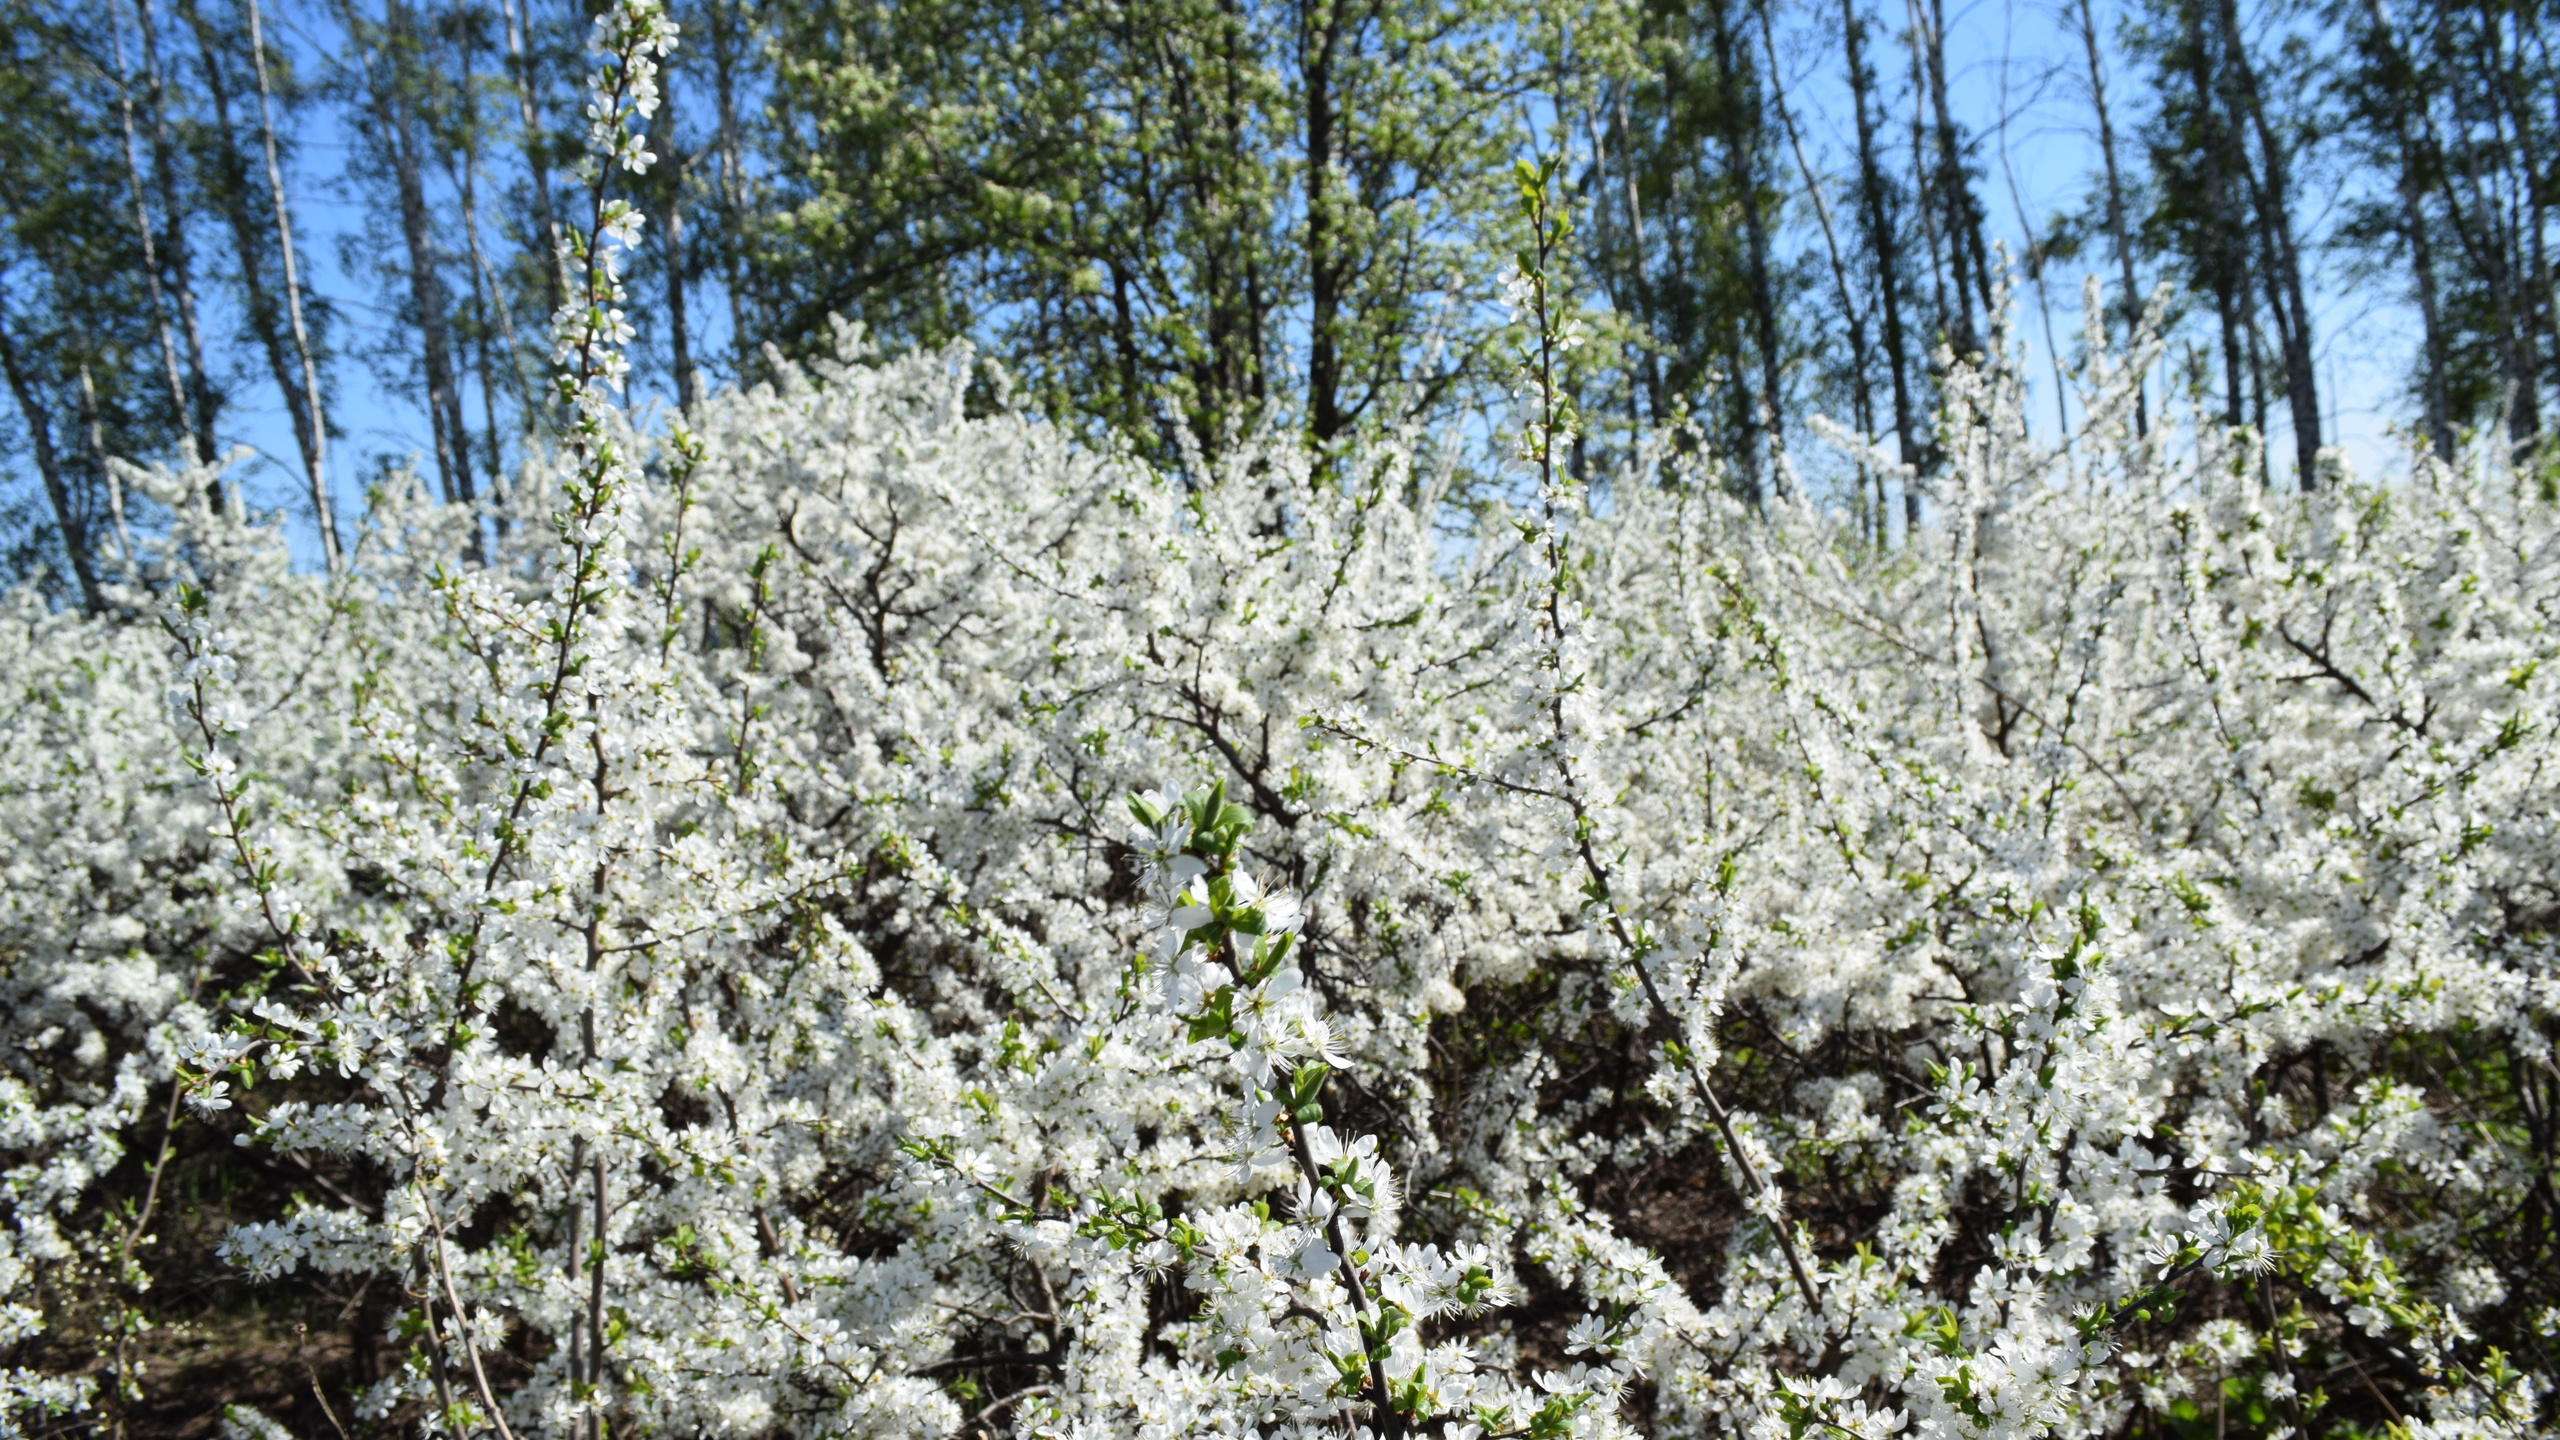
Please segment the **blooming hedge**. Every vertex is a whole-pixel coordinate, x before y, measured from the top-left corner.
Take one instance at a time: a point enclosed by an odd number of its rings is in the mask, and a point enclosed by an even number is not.
[[[974,414],[966,351],[816,363],[647,433],[619,409],[618,257],[638,227],[597,170],[582,295],[560,318],[564,440],[484,518],[381,491],[339,574],[292,570],[277,531],[204,508],[209,473],[134,472],[174,517],[99,620],[12,597],[0,636],[0,1033],[0,1433],[121,1422],[151,1389],[167,1289],[348,1293],[334,1426],[443,1435],[1882,1435],[2539,1434],[2560,1309],[2554,1192],[2560,532],[2551,498],[2488,471],[2270,494],[2237,436],[2130,432],[2125,375],[2093,362],[2086,424],[2064,452],[2033,445],[2003,370],[1959,371],[1931,524],[1886,554],[1796,500],[1745,511],[1674,435],[1593,492],[1530,455],[1520,504],[1458,506],[1412,444],[1312,459],[1281,437],[1169,478],[1012,413]],[[599,21],[598,152],[630,170],[671,26],[634,0]],[[1539,382],[1542,250],[1518,284],[1534,445],[1570,429]],[[177,1175],[230,1196],[215,1255],[167,1242]],[[277,1417],[233,1409],[232,1434],[283,1434]]]

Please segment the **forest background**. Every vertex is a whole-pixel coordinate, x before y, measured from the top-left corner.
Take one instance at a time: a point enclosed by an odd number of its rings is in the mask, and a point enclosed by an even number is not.
[[[2318,445],[2343,440],[2367,473],[2402,451],[2387,425],[2449,455],[2467,428],[2534,445],[2560,369],[2560,324],[2546,239],[2560,186],[2560,74],[2538,4],[2451,0],[1681,0],[690,0],[653,137],[649,237],[631,305],[637,390],[675,405],[838,344],[836,316],[884,348],[971,338],[988,361],[982,387],[1171,467],[1196,467],[1263,423],[1293,427],[1321,449],[1392,431],[1477,454],[1503,377],[1499,279],[1518,240],[1507,172],[1521,157],[1558,156],[1575,201],[1571,286],[1591,337],[1567,380],[1587,421],[1573,463],[1604,469],[1647,428],[1685,419],[1748,495],[1785,482],[1819,489],[1890,545],[1937,467],[1932,418],[1947,355],[2011,345],[2042,390],[2037,423],[2065,422],[2092,276],[2119,333],[2145,298],[2173,340],[2153,381],[2264,437],[2272,475],[2316,474]],[[285,513],[312,563],[369,485],[408,466],[445,499],[489,493],[551,421],[542,335],[563,291],[553,257],[581,137],[577,80],[584,7],[540,0],[6,0],[7,90],[0,94],[0,421],[6,566],[76,604],[121,531],[149,524],[105,463],[254,446],[243,503]],[[1817,415],[1880,438],[1885,466],[1805,458]]]

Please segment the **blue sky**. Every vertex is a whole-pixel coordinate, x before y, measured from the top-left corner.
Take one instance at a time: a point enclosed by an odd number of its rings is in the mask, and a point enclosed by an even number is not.
[[[2101,170],[2080,42],[2048,0],[1951,0],[1947,13],[1951,102],[1978,142],[1982,202],[2018,265],[2019,332],[2028,349],[2032,423],[2047,440],[2059,432],[2053,372],[2036,290],[2023,280],[2024,236],[2089,201]],[[386,457],[418,456],[421,469],[432,468],[428,424],[405,386],[385,386],[358,353],[369,344],[414,347],[368,251],[342,255],[341,237],[361,235],[366,216],[347,169],[353,147],[342,108],[316,104],[300,112],[292,186],[303,259],[313,284],[340,318],[340,353],[333,371],[333,420],[345,433],[332,450],[334,480],[342,510],[357,504],[359,481]],[[2360,475],[2388,474],[2404,454],[2388,427],[2407,413],[2401,378],[2416,341],[2409,307],[2389,287],[2349,283],[2344,265],[2314,249],[2315,337],[2329,435]],[[1774,0],[1790,100],[1817,168],[1844,172],[1852,138],[1834,20],[1800,0]],[[316,561],[316,544],[301,513],[302,482],[285,410],[262,372],[244,372],[229,417],[230,434],[265,456],[238,473],[253,504],[287,511],[298,551]],[[2148,87],[2110,34],[2107,59],[2121,161],[2139,176],[2141,105]],[[2112,259],[2099,244],[2075,267],[2055,266],[2047,281],[2051,328],[2067,354],[2079,333],[2082,273],[2093,262],[2112,281]],[[1909,117],[1908,54],[1898,40],[1901,16],[1888,0],[1870,53],[1902,119]],[[2308,163],[2297,178],[2305,235],[2324,237],[2347,190],[2342,177]],[[283,42],[305,57],[337,51],[337,30],[313,7],[284,5],[272,12]],[[693,308],[700,354],[725,352],[725,308],[707,276]],[[518,162],[502,142],[485,158],[483,212],[495,211]],[[1819,243],[1801,193],[1790,210],[1788,245]],[[2276,405],[2271,449],[2280,457],[2292,449],[2283,407]],[[663,376],[651,373],[639,393],[662,400]],[[533,342],[543,317],[519,315],[516,322]],[[1793,159],[1781,148],[1782,178],[1796,190]],[[465,399],[475,430],[480,414],[476,385]],[[216,312],[207,324],[217,334],[233,319]],[[2101,26],[2113,25],[2110,8],[2099,6]]]

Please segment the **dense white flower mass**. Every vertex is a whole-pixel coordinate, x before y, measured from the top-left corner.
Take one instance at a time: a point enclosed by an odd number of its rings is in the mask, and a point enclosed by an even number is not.
[[[351,1420],[439,1435],[1671,1436],[2024,1437],[2401,1427],[2410,1437],[2541,1434],[2552,1334],[2554,927],[2560,923],[2560,526],[2547,496],[2428,464],[2403,484],[2274,495],[2230,436],[2134,437],[2103,355],[2071,451],[2037,449],[1998,369],[1960,384],[1934,523],[1886,555],[1788,498],[1746,511],[1678,444],[1591,494],[1552,470],[1527,508],[1453,508],[1412,450],[1385,445],[1321,464],[1273,439],[1186,486],[1010,413],[972,414],[966,352],[831,361],[704,402],[685,431],[653,439],[619,413],[615,260],[635,232],[599,184],[587,297],[559,320],[569,438],[506,497],[492,548],[463,513],[384,491],[338,577],[292,572],[277,532],[205,508],[208,474],[134,473],[178,518],[99,620],[10,599],[0,658],[15,717],[0,733],[0,1211],[0,1433],[111,1404],[134,1379],[161,1166],[192,1127],[310,1179],[220,1242],[239,1285],[378,1278],[392,1365]],[[598,149],[634,171],[664,17],[630,2],[600,20]],[[68,1361],[49,1333],[109,1336]]]

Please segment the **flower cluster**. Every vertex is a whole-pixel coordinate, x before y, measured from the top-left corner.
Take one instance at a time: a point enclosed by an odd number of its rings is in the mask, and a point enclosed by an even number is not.
[[[1145,883],[1158,897],[1153,957],[1166,971],[1161,994],[1191,1050],[1223,1051],[1236,1080],[1225,1127],[1240,1158],[1237,1201],[1192,1215],[1168,1218],[1157,1203],[1106,1197],[1080,1229],[1145,1266],[1179,1267],[1185,1289],[1200,1298],[1204,1340],[1235,1404],[1276,1433],[1322,1435],[1364,1421],[1386,1434],[1417,1433],[1444,1422],[1459,1436],[1510,1428],[1515,1418],[1552,1429],[1590,1397],[1579,1384],[1536,1395],[1485,1371],[1464,1339],[1425,1342],[1428,1323],[1506,1302],[1488,1247],[1396,1241],[1400,1204],[1394,1170],[1373,1136],[1344,1137],[1324,1123],[1327,1081],[1348,1065],[1292,958],[1303,910],[1288,892],[1265,892],[1237,860],[1251,818],[1215,782],[1187,792],[1135,796],[1131,848],[1146,861]]]

